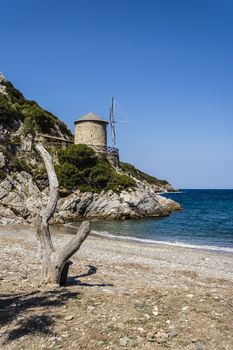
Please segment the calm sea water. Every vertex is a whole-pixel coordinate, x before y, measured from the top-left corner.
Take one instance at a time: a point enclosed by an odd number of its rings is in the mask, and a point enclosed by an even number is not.
[[[168,193],[163,195],[182,203],[183,211],[175,213],[168,217],[135,220],[115,221],[110,222],[106,221],[98,221],[92,223],[92,229],[101,235],[119,236],[123,239],[135,239],[140,241],[155,242],[165,242],[166,244],[177,245],[192,246],[233,252],[233,190],[183,190],[179,193]]]

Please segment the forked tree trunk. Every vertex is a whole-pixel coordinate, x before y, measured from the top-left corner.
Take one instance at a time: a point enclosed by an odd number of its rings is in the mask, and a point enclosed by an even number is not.
[[[36,144],[36,148],[43,159],[48,175],[50,192],[46,208],[41,211],[38,226],[38,235],[40,255],[42,266],[42,284],[52,284],[61,285],[61,277],[63,272],[67,267],[68,261],[73,254],[78,251],[81,245],[90,232],[89,223],[88,221],[84,221],[81,225],[73,239],[64,247],[59,250],[55,250],[51,237],[48,223],[56,208],[58,199],[58,180],[53,166],[51,157],[42,144]]]

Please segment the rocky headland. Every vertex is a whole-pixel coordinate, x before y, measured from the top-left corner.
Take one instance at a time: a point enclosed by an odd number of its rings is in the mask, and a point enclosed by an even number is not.
[[[60,197],[55,215],[51,223],[62,223],[86,218],[117,219],[137,218],[168,215],[174,211],[181,209],[179,204],[158,194],[160,192],[174,190],[168,182],[148,175],[140,171],[129,164],[121,163],[115,168],[109,161],[96,155],[87,147],[78,149],[78,160],[61,150],[60,140],[72,144],[72,134],[66,125],[51,113],[43,109],[34,101],[29,101],[9,82],[0,73],[0,224],[27,223],[33,223],[41,209],[46,204],[48,193],[48,181],[43,163],[36,151],[34,145],[38,140],[38,135],[48,135],[54,137],[53,142],[45,146],[50,153],[56,166],[60,185]],[[87,163],[89,159],[92,164]]]

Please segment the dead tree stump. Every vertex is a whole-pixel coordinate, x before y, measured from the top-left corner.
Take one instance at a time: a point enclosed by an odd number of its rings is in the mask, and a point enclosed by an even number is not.
[[[88,221],[82,222],[76,234],[67,245],[59,250],[55,250],[51,237],[48,223],[56,208],[58,199],[58,180],[53,165],[51,157],[42,144],[36,144],[36,148],[43,159],[48,175],[50,192],[46,208],[43,208],[39,216],[38,232],[39,249],[42,267],[42,284],[48,284],[63,285],[66,283],[69,267],[71,263],[69,260],[71,256],[77,252],[85,239],[86,239],[90,232],[90,226]]]

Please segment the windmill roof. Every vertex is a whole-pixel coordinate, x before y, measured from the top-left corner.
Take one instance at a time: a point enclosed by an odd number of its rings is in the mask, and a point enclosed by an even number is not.
[[[77,120],[76,119],[75,123],[86,121],[96,121],[104,123],[109,123],[101,117],[92,112],[90,112],[82,116]]]

